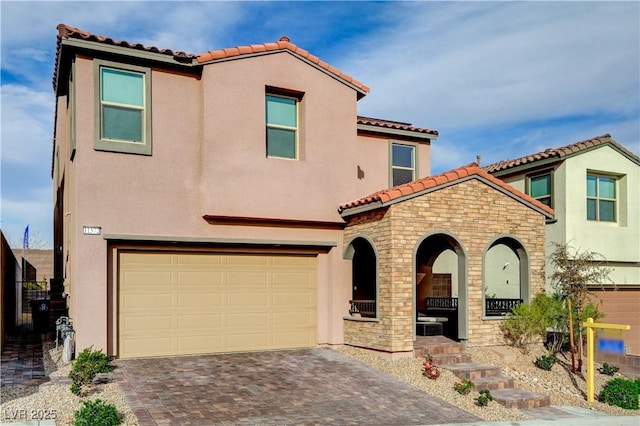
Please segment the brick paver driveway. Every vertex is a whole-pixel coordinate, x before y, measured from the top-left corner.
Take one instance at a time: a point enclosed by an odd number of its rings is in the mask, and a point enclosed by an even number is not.
[[[332,349],[315,348],[298,350],[127,360],[117,360],[114,374],[130,405],[142,425],[173,424],[209,425],[216,424],[255,424],[284,425],[288,424],[391,425],[430,424],[478,421],[476,417],[443,401],[347,357]]]

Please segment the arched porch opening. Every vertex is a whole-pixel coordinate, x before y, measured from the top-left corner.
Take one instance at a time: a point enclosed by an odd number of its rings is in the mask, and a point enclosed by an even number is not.
[[[488,317],[503,316],[511,311],[518,303],[530,303],[529,262],[528,254],[521,242],[511,236],[500,236],[487,246],[483,260],[483,316]]]
[[[453,236],[444,232],[439,232],[424,237],[419,243],[415,251],[415,283],[416,333],[425,334],[423,321],[441,323],[442,334],[452,339],[461,340],[467,339],[467,311],[466,254],[460,242]],[[429,326],[437,331],[440,327]]]
[[[349,245],[345,254],[345,258],[352,260],[352,288],[350,304],[350,313],[365,317],[377,317],[378,309],[378,285],[377,281],[378,273],[377,258],[373,243],[364,237],[360,236],[355,238]]]

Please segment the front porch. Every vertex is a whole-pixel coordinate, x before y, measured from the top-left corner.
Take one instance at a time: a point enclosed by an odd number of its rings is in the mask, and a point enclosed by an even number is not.
[[[466,178],[460,178],[461,172],[445,178],[434,177],[432,183],[421,183],[422,191],[416,190],[416,182],[384,191],[343,206],[343,216],[346,220],[344,258],[352,261],[352,297],[343,323],[345,344],[401,355],[413,353],[418,334],[430,334],[436,331],[449,338],[476,346],[503,344],[501,328],[503,315],[519,303],[528,302],[533,295],[544,288],[544,279],[539,273],[544,267],[544,249],[545,221],[551,214],[547,207],[512,188],[497,184],[476,167],[466,167]],[[423,326],[422,322],[433,322],[442,325]]]

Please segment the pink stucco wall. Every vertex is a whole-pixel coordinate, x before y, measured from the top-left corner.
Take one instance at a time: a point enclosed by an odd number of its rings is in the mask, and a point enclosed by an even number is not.
[[[152,69],[152,102],[153,152],[150,156],[94,151],[94,65],[90,58],[79,57],[76,61],[77,152],[73,162],[66,161],[61,167],[65,180],[65,224],[64,251],[67,291],[79,349],[89,346],[106,349],[113,344],[115,324],[107,304],[109,284],[107,242],[102,236],[82,235],[82,225],[100,226],[103,234],[115,234],[193,238],[231,238],[267,240],[328,241],[337,244],[328,254],[318,254],[318,343],[343,343],[342,316],[347,312],[351,283],[350,263],[342,257],[343,233],[340,229],[311,229],[271,227],[212,225],[203,220],[203,215],[216,215],[341,222],[337,205],[388,186],[388,139],[358,137],[356,127],[356,94],[353,89],[288,53],[273,54],[206,65],[201,78]],[[298,160],[265,158],[265,86],[302,91],[301,155]],[[429,158],[427,144],[420,147],[420,175],[429,174]],[[358,178],[357,167],[363,163],[367,170],[363,180]],[[58,115],[58,128],[65,125]],[[64,148],[66,143],[61,139],[57,144]]]

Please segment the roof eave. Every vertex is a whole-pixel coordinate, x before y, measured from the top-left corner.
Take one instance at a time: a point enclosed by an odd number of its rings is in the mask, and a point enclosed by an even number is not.
[[[508,175],[516,174],[531,170],[532,169],[537,169],[542,168],[548,166],[555,165],[563,161],[567,157],[562,157],[558,155],[554,155],[553,157],[537,160],[495,171],[490,172],[485,170],[488,173],[496,177],[502,177]]]
[[[631,161],[640,166],[640,158],[634,157],[634,154],[626,151],[626,149],[618,144],[611,141],[604,141],[604,142],[585,148],[579,151],[574,152],[562,155],[563,159],[573,157],[594,150],[607,146],[624,156]]]
[[[554,213],[545,210],[523,198],[517,194],[511,192],[481,175],[473,174],[474,175],[464,176],[452,181],[447,182],[409,194],[401,196],[385,202],[379,201],[346,209],[340,213],[343,218],[389,206],[398,203],[455,185],[459,184],[472,179],[476,179],[486,184],[513,199],[521,203],[544,216],[548,219],[554,219]]]
[[[154,52],[121,46],[116,46],[99,42],[69,37],[62,37],[60,41],[61,45],[75,48],[130,57],[182,67],[191,68],[198,65],[196,58],[185,61],[183,58],[179,61],[175,59],[176,55],[169,55],[165,53]]]
[[[384,207],[388,204],[383,203],[380,201],[373,202],[345,209],[339,213],[343,219],[357,214],[364,213],[370,211],[376,210],[380,208]]]
[[[411,138],[425,140],[434,140],[438,138],[438,134],[412,131],[400,129],[396,129],[366,124],[357,124],[357,130],[360,131],[371,133],[393,136],[409,137]]]

